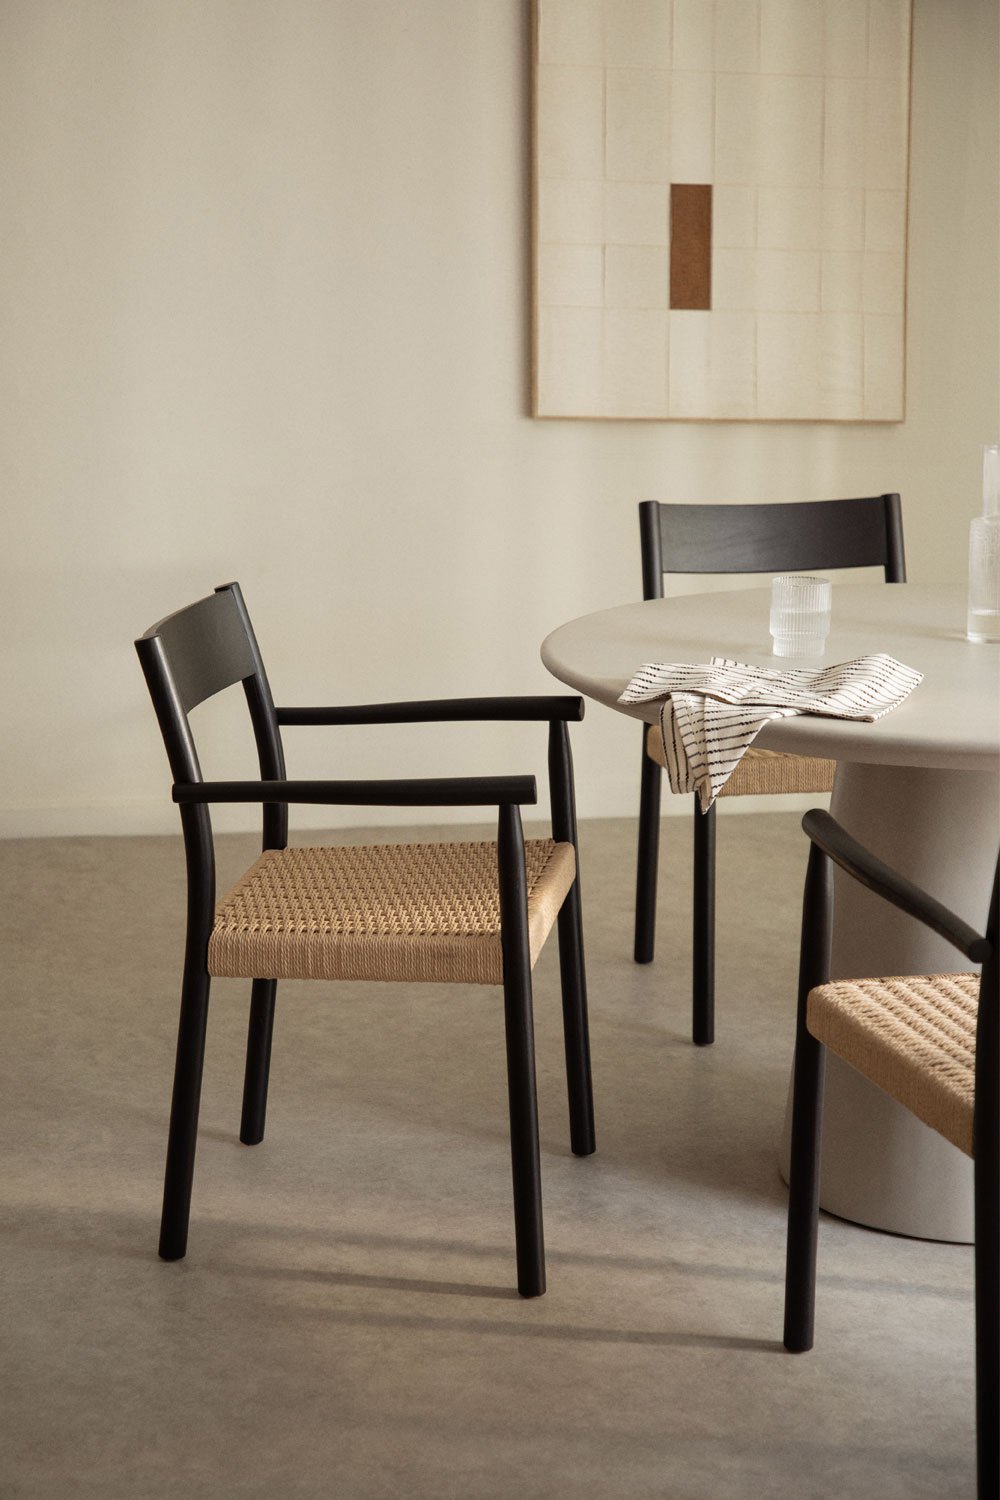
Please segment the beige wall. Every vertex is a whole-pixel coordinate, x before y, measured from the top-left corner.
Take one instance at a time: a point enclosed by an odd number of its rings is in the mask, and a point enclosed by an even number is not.
[[[174,829],[163,759],[130,640],[160,615],[233,576],[243,581],[279,701],[343,701],[468,692],[550,690],[537,645],[555,623],[638,593],[635,502],[642,497],[784,499],[899,489],[903,495],[911,578],[964,577],[967,522],[979,499],[979,444],[998,437],[997,0],[915,0],[907,422],[898,426],[615,424],[531,421],[527,412],[528,12],[523,0],[4,0],[0,12],[0,459],[4,508],[2,833]],[[289,736],[290,767],[302,775],[533,769],[544,759],[533,731],[405,731],[398,740],[354,730],[343,749],[324,731]],[[582,812],[623,813],[635,804],[635,728],[596,706],[574,736]],[[220,752],[229,721],[213,730]]]

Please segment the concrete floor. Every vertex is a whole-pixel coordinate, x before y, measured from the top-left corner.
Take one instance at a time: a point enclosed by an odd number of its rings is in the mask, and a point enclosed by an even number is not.
[[[791,1053],[799,896],[805,849],[797,815],[780,813],[720,819],[719,1019],[715,1048],[696,1051],[688,1041],[689,826],[669,819],[657,962],[639,969],[630,959],[634,829],[624,821],[583,825],[583,881],[599,1154],[579,1161],[567,1149],[555,942],[536,969],[535,997],[549,1293],[528,1303],[514,1293],[501,999],[494,990],[286,984],[280,994],[266,1142],[252,1149],[237,1143],[247,986],[218,981],[213,996],[189,1257],[168,1266],[155,1255],[182,942],[184,863],[177,838],[44,840],[0,845],[5,965],[2,1086],[0,1493],[4,1500],[335,1497],[339,1500],[469,1500],[473,1497],[702,1500],[957,1497],[973,1493],[972,1257],[969,1248],[899,1239],[823,1218],[816,1350],[792,1357],[780,1348],[786,1194],[775,1165]],[[223,838],[220,884],[254,852],[250,839]]]

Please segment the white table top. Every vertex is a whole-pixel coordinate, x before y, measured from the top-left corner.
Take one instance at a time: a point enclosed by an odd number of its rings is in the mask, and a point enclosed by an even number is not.
[[[658,721],[658,704],[620,705],[616,700],[637,668],[647,662],[707,662],[714,653],[769,667],[827,665],[881,651],[924,673],[924,680],[900,706],[874,724],[803,715],[766,725],[756,742],[763,748],[863,762],[976,770],[994,769],[1000,757],[1000,645],[971,644],[965,637],[966,587],[905,584],[834,585],[831,634],[822,663],[771,656],[768,626],[770,588],[739,589],[628,604],[582,617],[555,629],[541,645],[542,661],[554,676],[582,694],[639,720]]]

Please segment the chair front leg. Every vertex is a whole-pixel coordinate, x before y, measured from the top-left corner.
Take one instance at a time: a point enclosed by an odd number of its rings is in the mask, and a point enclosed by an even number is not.
[[[1000,1227],[998,1223],[997,1153],[994,1149],[992,1162],[975,1160],[976,1185],[975,1308],[976,1333],[977,1495],[980,1500],[992,1500],[1000,1491],[1000,1444],[997,1437],[996,1419],[1000,1395],[1000,1307],[998,1303],[998,1273],[1000,1269]]]
[[[813,1347],[820,1176],[821,1124],[826,1049],[802,1025],[797,1035],[795,1052],[786,1262],[784,1345],[790,1352],[805,1352]]]
[[[695,1045],[709,1045],[714,1042],[715,960],[715,865],[716,809],[714,803],[707,813],[702,813],[697,795],[694,800],[693,911],[692,1003],[692,1038]]]
[[[165,1260],[178,1260],[186,1254],[206,1034],[210,980],[203,961],[189,959],[185,966],[171,1110],[158,1255]]]
[[[640,790],[634,931],[634,962],[651,963],[654,954],[662,776],[661,767],[646,754],[646,726],[643,726],[643,752]]]
[[[831,862],[815,844],[810,849],[804,890],[797,997],[786,1267],[784,1344],[791,1352],[804,1352],[813,1346],[816,1262],[819,1204],[822,1110],[825,1068],[825,1049],[808,1029],[808,1001],[811,990],[829,979],[833,896]]]
[[[532,1007],[532,994],[523,835],[519,809],[511,804],[500,807],[498,830],[498,860],[507,1066],[518,1291],[524,1298],[542,1295],[546,1287]]]
[[[264,1132],[277,983],[275,979],[253,979],[248,1032],[240,1139],[243,1144],[258,1144],[263,1140]]]
[[[977,1041],[974,1117],[974,1170],[977,1468],[979,1500],[1000,1494],[1000,1446],[997,1435],[996,1417],[1000,1402],[1000,1108],[996,1060],[1000,1049],[997,1002],[999,986],[996,955],[984,964]]]

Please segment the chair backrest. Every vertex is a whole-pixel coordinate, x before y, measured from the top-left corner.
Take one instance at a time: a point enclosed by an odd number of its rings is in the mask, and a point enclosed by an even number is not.
[[[203,779],[189,720],[190,711],[202,702],[238,682],[243,685],[251,718],[262,780],[281,780],[286,776],[283,752],[272,696],[257,643],[239,585],[234,582],[219,586],[213,594],[172,614],[151,627],[135,643],[162,734],[174,782],[197,782]],[[282,847],[287,836],[287,807],[268,803],[263,810],[265,847]]]
[[[820,501],[750,504],[676,504],[645,500],[639,504],[644,599],[663,597],[663,573],[775,573],[881,565],[887,582],[905,582],[905,569],[900,498],[897,492],[870,497]]]

